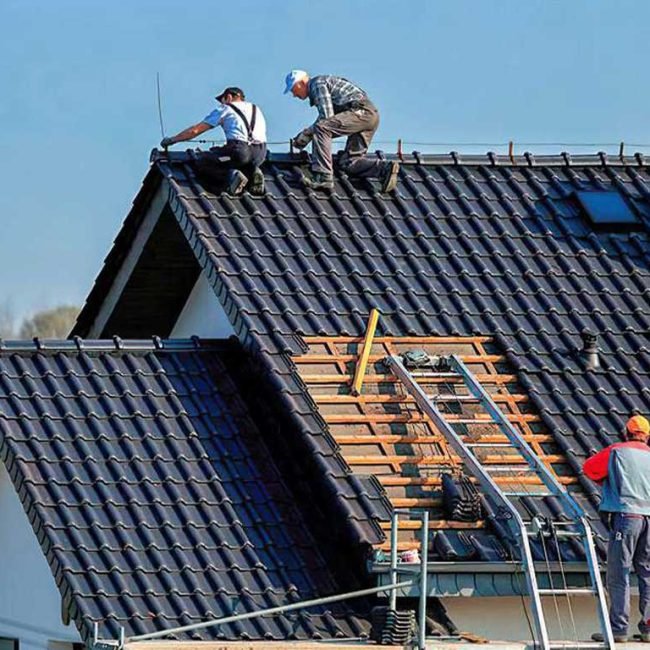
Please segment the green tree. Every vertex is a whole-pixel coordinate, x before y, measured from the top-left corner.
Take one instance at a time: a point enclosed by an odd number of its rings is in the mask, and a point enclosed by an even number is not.
[[[36,336],[43,338],[49,338],[60,339],[67,338],[74,324],[79,311],[79,307],[68,305],[63,305],[40,311],[29,318],[24,319],[20,327],[18,334],[21,339],[30,339]]]

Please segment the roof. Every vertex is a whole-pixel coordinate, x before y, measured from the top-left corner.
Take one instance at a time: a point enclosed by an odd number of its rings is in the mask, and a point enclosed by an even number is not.
[[[650,177],[645,156],[609,158],[604,154],[585,156],[427,156],[415,154],[404,159],[396,192],[385,197],[371,181],[337,177],[334,193],[310,192],[294,183],[296,167],[306,164],[303,157],[271,155],[264,167],[268,192],[261,198],[213,194],[200,185],[192,170],[193,151],[165,156],[155,153],[142,193],[160,187],[182,232],[213,286],[241,341],[258,356],[263,370],[299,429],[307,455],[324,476],[323,484],[346,508],[349,535],[372,544],[383,538],[375,523],[387,517],[381,486],[359,474],[351,476],[326,425],[288,356],[305,352],[303,336],[362,336],[371,307],[382,311],[378,332],[386,336],[490,336],[532,400],[532,405],[577,476],[586,455],[616,439],[628,414],[635,410],[650,411]],[[595,232],[582,213],[574,191],[609,190],[619,192],[640,217],[642,227],[632,232]],[[75,330],[83,335],[92,321],[104,287],[119,263],[119,246],[109,255]],[[602,365],[598,370],[586,370],[579,353],[583,331],[597,333]],[[581,477],[594,520],[598,489]],[[143,216],[137,201],[125,224],[125,232]]]
[[[416,349],[438,358],[454,353],[469,368],[520,435],[578,502],[585,505],[586,497],[567,457],[543,423],[504,355],[500,354],[493,338],[484,336],[374,337],[361,391],[356,396],[351,389],[364,337],[309,336],[304,338],[306,353],[291,358],[344,458],[354,472],[373,474],[386,492],[393,508],[415,510],[427,508],[431,527],[430,555],[453,562],[457,571],[467,571],[459,564],[477,560],[493,565],[512,557],[493,521],[500,515],[491,511],[488,499],[484,514],[460,518],[449,512],[449,492],[442,485],[463,471],[462,461],[433,421],[418,406],[385,363],[386,357]],[[427,378],[418,373],[418,384],[433,400],[453,429],[468,443],[483,443],[473,451],[487,467],[508,467],[510,471],[493,473],[493,479],[503,490],[523,495],[518,499],[523,520],[530,521],[534,517],[561,518],[562,510],[554,497],[534,496],[546,490],[540,480],[525,474],[525,460],[517,450],[507,445],[504,433],[474,401],[460,377],[440,376]],[[420,550],[421,532],[418,523],[401,516],[398,523],[397,551]],[[564,561],[582,560],[582,546],[572,539],[560,544]],[[374,545],[385,559],[376,569],[385,569],[391,540]],[[534,558],[544,562],[544,550],[536,538],[530,541]],[[379,523],[386,532],[390,529],[391,522],[383,521]],[[555,559],[554,546],[546,551]]]
[[[48,561],[67,610],[86,641],[92,635],[92,622],[100,622],[102,636],[117,638],[120,625],[129,636],[343,591],[316,544],[235,384],[229,366],[238,365],[239,347],[233,341],[116,341],[5,343],[0,349],[0,453]],[[364,620],[344,605],[281,616],[245,621],[181,636],[185,639],[303,639],[359,635],[368,628]]]

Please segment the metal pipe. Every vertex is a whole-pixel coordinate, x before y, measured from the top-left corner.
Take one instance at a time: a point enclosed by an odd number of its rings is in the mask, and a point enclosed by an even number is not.
[[[165,630],[128,637],[126,641],[131,642],[140,641],[164,637],[173,634],[216,626],[238,621],[256,618],[261,616],[275,614],[351,599],[399,589],[412,586],[415,580],[407,580],[399,583],[376,587],[299,602],[256,611],[233,615],[219,619],[187,625]]]
[[[426,616],[427,594],[428,552],[428,539],[429,517],[429,511],[422,511],[422,525],[421,558],[420,589],[419,612],[419,635],[418,642],[419,650],[426,650]]]
[[[582,353],[587,369],[594,370],[600,368],[600,363],[598,343],[598,336],[592,332],[586,331],[581,334],[581,336],[583,343]]]
[[[396,584],[398,579],[397,564],[397,554],[398,522],[399,518],[398,511],[392,513],[390,542],[391,546],[390,557],[390,580],[392,584]],[[391,590],[389,602],[389,606],[391,610],[396,610],[397,594],[397,590]]]

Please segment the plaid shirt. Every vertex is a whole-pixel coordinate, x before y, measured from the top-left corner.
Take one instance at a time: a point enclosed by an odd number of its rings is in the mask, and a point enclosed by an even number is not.
[[[319,119],[325,119],[331,117],[352,102],[366,100],[367,96],[365,92],[357,86],[343,78],[331,75],[319,75],[310,79],[309,84],[309,93],[310,105],[316,106],[319,112]]]

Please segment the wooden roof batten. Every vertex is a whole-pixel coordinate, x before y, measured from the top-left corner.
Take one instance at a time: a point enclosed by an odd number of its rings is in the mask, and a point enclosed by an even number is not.
[[[399,355],[409,350],[420,349],[433,356],[457,355],[483,384],[509,420],[564,485],[576,485],[577,477],[569,475],[567,459],[557,448],[554,437],[543,428],[540,416],[530,411],[529,397],[518,384],[518,378],[507,366],[506,357],[495,350],[494,338],[487,336],[444,336],[412,337],[374,336],[378,315],[371,316],[364,336],[308,336],[303,338],[306,351],[291,358],[347,463],[353,472],[374,475],[383,486],[394,508],[430,509],[430,530],[468,530],[485,528],[486,521],[467,522],[448,520],[442,508],[441,478],[443,473],[462,474],[462,462],[452,450],[443,435],[405,392],[399,380],[386,369],[382,360],[391,355]],[[463,402],[465,386],[453,376],[426,377],[418,381],[438,398],[442,409],[449,405],[445,418],[463,434],[468,442],[502,443],[507,440],[489,417],[475,411],[469,393]],[[513,466],[513,471],[494,479],[502,485],[535,486],[540,484],[539,479],[515,472],[517,466],[524,466],[524,460],[510,449],[505,456],[487,448],[483,462]],[[401,519],[399,526],[398,551],[417,547],[417,532],[420,522]],[[377,547],[385,550],[391,546],[385,541]]]

